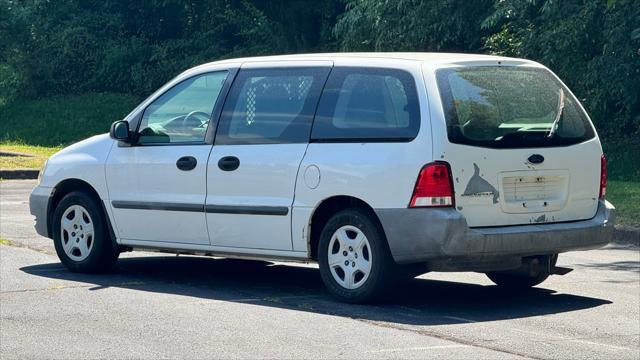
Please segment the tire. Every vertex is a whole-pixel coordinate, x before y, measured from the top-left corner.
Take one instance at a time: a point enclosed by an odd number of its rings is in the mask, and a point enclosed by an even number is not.
[[[334,214],[328,221],[321,232],[318,247],[318,260],[322,279],[329,292],[340,301],[352,303],[367,303],[381,300],[384,292],[391,283],[394,276],[395,265],[388,249],[384,233],[379,225],[366,212],[359,209],[347,209]]]
[[[105,215],[98,201],[83,191],[74,191],[64,196],[58,204],[52,218],[53,239],[56,252],[60,260],[70,271],[75,272],[91,273],[100,272],[110,269],[115,263],[119,255],[118,251],[114,249],[106,222]]]
[[[490,272],[486,273],[487,277],[498,286],[507,289],[521,290],[533,287],[545,281],[551,275],[550,271],[557,261],[557,255],[546,256],[539,256],[527,259],[520,268],[514,270]]]

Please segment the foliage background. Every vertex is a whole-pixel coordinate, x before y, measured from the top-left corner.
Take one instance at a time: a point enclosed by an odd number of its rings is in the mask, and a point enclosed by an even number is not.
[[[93,133],[105,131],[109,123],[128,112],[136,103],[179,72],[194,65],[229,57],[287,53],[341,51],[444,51],[499,54],[533,59],[549,67],[563,79],[587,108],[604,142],[614,176],[633,179],[640,176],[640,0],[269,0],[152,0],[140,1],[118,0],[0,0],[0,141],[13,141],[43,145],[58,145],[71,142]],[[52,126],[61,122],[88,124],[68,133],[57,134]]]

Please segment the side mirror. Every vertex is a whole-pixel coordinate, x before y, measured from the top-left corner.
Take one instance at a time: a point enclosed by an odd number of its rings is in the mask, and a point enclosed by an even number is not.
[[[111,125],[110,132],[110,137],[115,140],[126,142],[129,142],[130,136],[129,123],[126,121],[119,120],[121,121],[116,121]]]

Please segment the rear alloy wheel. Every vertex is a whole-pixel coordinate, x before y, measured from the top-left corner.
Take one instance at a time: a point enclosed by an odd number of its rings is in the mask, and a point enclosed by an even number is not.
[[[332,295],[343,301],[355,303],[370,302],[378,299],[388,284],[395,267],[387,248],[384,233],[365,211],[357,209],[349,209],[337,213],[329,219],[321,234],[318,249],[320,270],[323,281]]]
[[[91,196],[81,191],[77,191],[65,195],[56,207],[52,220],[54,243],[57,255],[63,264],[70,270],[76,272],[97,272],[106,270],[113,266],[118,257],[119,253],[113,246],[103,211],[98,202]]]
[[[345,225],[336,230],[331,238],[328,248],[328,264],[334,280],[343,287],[350,290],[356,289],[363,285],[368,278],[371,271],[371,267],[372,259],[369,241],[362,231],[356,227],[351,225]]]

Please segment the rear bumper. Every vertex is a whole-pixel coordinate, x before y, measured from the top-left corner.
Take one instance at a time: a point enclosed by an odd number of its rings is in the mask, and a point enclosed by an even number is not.
[[[35,229],[38,234],[45,237],[49,237],[48,226],[48,208],[50,197],[52,192],[52,188],[38,186],[33,189],[30,195],[29,199],[30,213],[35,216]]]
[[[615,216],[615,208],[608,201],[600,201],[596,215],[592,219],[572,222],[498,227],[484,228],[469,228],[464,217],[454,209],[375,209],[385,231],[391,252],[395,261],[401,264],[428,262],[435,260],[457,259],[462,261],[475,259],[481,262],[485,259],[510,258],[559,253],[574,250],[581,250],[602,247],[611,241]]]

